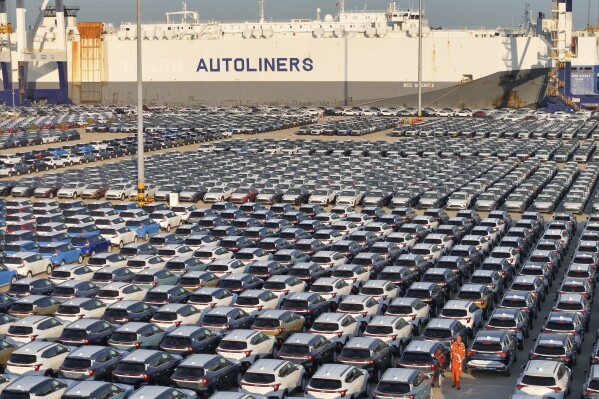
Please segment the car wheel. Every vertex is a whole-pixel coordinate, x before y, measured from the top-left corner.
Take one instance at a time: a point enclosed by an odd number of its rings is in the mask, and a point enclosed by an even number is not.
[[[46,271],[46,272],[49,276],[52,272],[52,266],[50,265],[48,265]]]
[[[90,254],[90,257],[92,257],[96,255],[96,251],[94,250],[92,250]]]
[[[144,234],[144,239],[147,241],[149,241],[149,234],[146,232],[145,236]]]
[[[17,280],[17,276],[13,276],[10,281],[10,285],[14,284],[18,279]]]
[[[35,173],[38,173],[39,172],[39,168],[37,166],[35,169]]]
[[[135,243],[139,242],[138,241],[138,237],[139,236],[135,235],[133,241]]]
[[[16,175],[18,176],[22,175],[21,174],[20,170],[17,170]]]
[[[54,198],[54,194],[52,193],[49,194],[49,199],[53,199]]]
[[[33,277],[33,274],[31,270],[27,272],[26,277],[29,278]]]
[[[165,229],[166,232],[170,232],[171,231],[171,227],[169,223]]]
[[[123,241],[120,241],[118,245],[121,250],[124,246],[124,245]]]
[[[125,199],[125,195],[123,194],[125,193],[121,194],[120,199],[121,197],[121,201],[124,201]]]
[[[57,169],[57,165],[55,164],[51,167],[53,167],[53,169]]]
[[[83,255],[79,255],[78,259],[78,263],[80,264],[83,263],[84,258]]]

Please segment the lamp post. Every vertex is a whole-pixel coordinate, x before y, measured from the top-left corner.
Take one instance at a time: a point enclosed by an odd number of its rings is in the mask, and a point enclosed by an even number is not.
[[[136,0],[137,4],[137,138],[138,188],[138,192],[137,201],[140,205],[144,205],[147,201],[145,192],[144,149],[143,114],[143,97],[142,64],[142,46],[141,13],[141,0]]]
[[[418,41],[418,118],[422,118],[422,29],[423,25],[422,20],[422,0],[419,0],[419,18]]]

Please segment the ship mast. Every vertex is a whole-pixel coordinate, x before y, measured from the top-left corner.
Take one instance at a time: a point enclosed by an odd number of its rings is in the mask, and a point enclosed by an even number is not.
[[[338,4],[339,8],[339,13],[342,14],[345,12],[345,0],[339,0],[337,4]]]
[[[259,0],[260,14],[260,23],[264,23],[265,19],[265,12],[264,5],[265,7],[264,0]]]

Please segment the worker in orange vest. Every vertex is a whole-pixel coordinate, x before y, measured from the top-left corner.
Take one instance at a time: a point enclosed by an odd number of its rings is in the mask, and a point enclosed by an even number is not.
[[[459,391],[460,388],[461,390],[460,379],[462,372],[463,364],[466,354],[465,346],[462,342],[461,336],[458,336],[456,341],[453,341],[451,345],[451,362],[452,380],[453,384],[452,387],[456,387]]]

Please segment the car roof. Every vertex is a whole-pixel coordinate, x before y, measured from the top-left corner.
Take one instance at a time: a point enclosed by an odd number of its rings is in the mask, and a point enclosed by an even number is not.
[[[134,361],[141,362],[145,361],[153,356],[162,352],[155,350],[142,349],[138,349],[127,355],[124,359],[121,360],[126,361]]]
[[[41,383],[52,379],[51,377],[37,376],[25,376],[20,378],[8,385],[5,389],[9,389],[13,391],[28,392]]]
[[[41,341],[36,340],[26,344],[23,346],[15,350],[14,353],[21,354],[34,354],[56,344],[55,342]]]
[[[248,372],[274,372],[282,366],[287,363],[287,361],[278,359],[260,359],[255,362],[248,370]]]
[[[99,319],[95,319],[89,318],[91,319],[87,319],[83,318],[85,319],[80,319],[73,322],[67,325],[67,328],[72,329],[86,329],[90,326],[96,323],[102,321]]]
[[[202,367],[211,361],[222,357],[220,355],[202,354],[194,354],[184,360],[179,366],[193,366]]]
[[[468,308],[471,304],[472,306],[473,302],[468,300],[463,300],[453,299],[455,300],[450,300],[445,304],[444,308],[448,308],[461,309]]]
[[[411,381],[414,376],[418,373],[418,370],[406,368],[389,368],[384,374],[381,379],[381,381],[405,382]]]
[[[353,367],[348,365],[332,364],[324,364],[314,373],[313,377],[328,379],[336,378],[340,378]]]
[[[525,371],[525,375],[540,376],[553,376],[561,363],[556,361],[544,360],[540,360],[536,359],[534,360],[530,360],[527,365]]]
[[[79,347],[74,351],[70,354],[69,353],[68,357],[78,357],[87,358],[91,357],[100,352],[108,348],[103,346],[93,345],[84,345]]]

